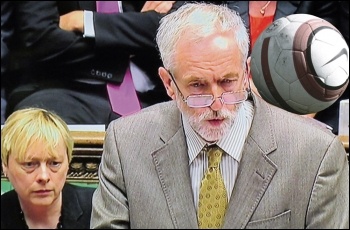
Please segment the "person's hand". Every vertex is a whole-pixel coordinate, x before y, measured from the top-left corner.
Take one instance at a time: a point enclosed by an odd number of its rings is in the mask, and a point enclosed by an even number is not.
[[[143,12],[153,10],[159,13],[168,13],[168,12],[172,7],[175,2],[176,1],[146,1],[146,2],[141,10],[141,12]]]
[[[71,31],[78,31],[82,33],[84,32],[84,15],[83,11],[73,11],[61,16],[60,17],[59,25],[61,29]]]

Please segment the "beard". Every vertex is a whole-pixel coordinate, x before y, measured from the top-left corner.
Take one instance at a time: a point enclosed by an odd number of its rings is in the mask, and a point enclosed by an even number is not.
[[[182,101],[181,96],[176,98],[177,105],[179,109],[183,115],[188,121],[190,125],[196,133],[202,137],[205,141],[210,142],[216,142],[222,138],[228,133],[232,126],[236,117],[240,104],[236,104],[233,111],[223,107],[220,111],[212,111],[209,107],[204,109],[200,109],[201,112],[196,112],[197,109],[193,109],[189,107]],[[214,119],[222,120],[221,124],[217,126],[212,126],[209,121]]]

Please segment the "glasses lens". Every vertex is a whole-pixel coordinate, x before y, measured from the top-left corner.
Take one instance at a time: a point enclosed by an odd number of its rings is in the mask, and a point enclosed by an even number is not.
[[[187,105],[190,107],[196,108],[210,106],[213,102],[213,96],[211,95],[195,95],[191,96],[188,96],[186,100]]]
[[[247,91],[243,90],[244,91],[231,92],[227,92],[222,94],[222,98],[225,104],[234,104],[242,102],[246,100],[248,96],[248,95]]]

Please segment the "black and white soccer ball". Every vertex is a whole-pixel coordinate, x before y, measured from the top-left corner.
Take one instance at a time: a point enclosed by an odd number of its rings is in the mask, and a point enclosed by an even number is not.
[[[325,20],[315,16],[307,14],[294,14],[276,20],[263,31],[258,38],[252,50],[251,57],[251,72],[254,83],[261,97],[270,103],[293,113],[302,114],[316,113],[328,107],[332,104],[340,97],[347,87],[349,80],[349,48],[341,33],[331,24]]]

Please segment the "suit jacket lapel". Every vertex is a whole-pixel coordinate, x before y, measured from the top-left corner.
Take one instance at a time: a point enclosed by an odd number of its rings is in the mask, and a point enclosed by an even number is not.
[[[198,228],[195,208],[194,203],[189,170],[189,160],[187,152],[187,146],[182,125],[175,133],[165,144],[162,148],[156,151],[152,155],[153,159],[164,194],[165,195],[171,217],[174,224],[175,228]]]
[[[268,158],[268,154],[277,148],[272,127],[272,123],[271,116],[262,115],[271,113],[265,103],[260,103],[260,98],[255,97],[253,102],[257,104],[255,107],[255,115],[253,119],[252,127],[250,131],[244,146],[242,158],[239,167],[237,177],[231,199],[230,200],[223,228],[245,228],[258,205],[263,195],[267,189],[277,170],[277,166]]]
[[[273,122],[270,110],[266,103],[262,102],[262,99],[254,95],[253,98],[255,105],[255,115],[253,119],[252,126],[245,143],[236,181],[225,219],[224,228],[244,228],[247,224],[254,212],[277,170],[277,166],[268,158],[268,154],[275,150],[277,146],[273,129]],[[161,135],[161,139],[165,142],[164,146],[152,154],[153,159],[163,191],[167,200],[168,206],[175,228],[198,228],[197,220],[189,171],[189,161],[187,151],[187,146],[183,129],[181,123],[181,119],[174,119],[174,117],[181,117],[171,113],[173,123],[167,125]]]

